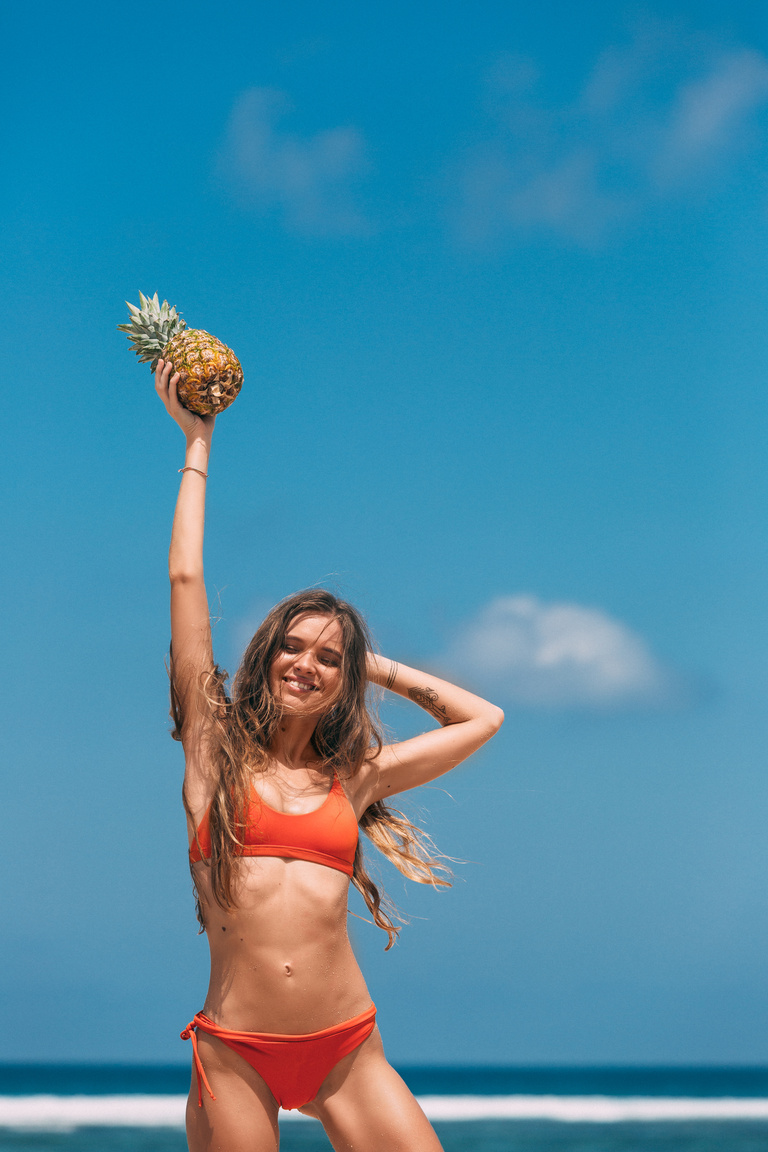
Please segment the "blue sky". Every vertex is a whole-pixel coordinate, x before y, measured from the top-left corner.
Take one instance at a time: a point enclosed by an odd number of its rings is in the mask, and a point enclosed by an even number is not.
[[[508,722],[495,742],[445,782],[408,801],[457,865],[457,886],[437,895],[380,872],[412,923],[385,957],[383,934],[352,921],[390,1057],[398,1062],[767,1062],[766,765],[766,237],[768,221],[768,27],[760,4],[682,3],[640,6],[490,3],[209,5],[188,3],[183,20],[157,13],[152,22],[92,4],[18,6],[6,19],[3,216],[2,311],[6,408],[4,677],[7,994],[4,1059],[186,1059],[178,1033],[205,996],[206,946],[197,937],[185,861],[180,752],[166,734],[167,544],[183,444],[116,326],[139,290],[158,293],[235,348],[246,372],[242,396],[218,423],[211,467],[207,570],[219,659],[230,668],[266,607],[297,587],[327,583],[363,608],[384,653],[455,675],[505,706]],[[384,716],[397,733],[417,731],[421,716],[397,703]]]

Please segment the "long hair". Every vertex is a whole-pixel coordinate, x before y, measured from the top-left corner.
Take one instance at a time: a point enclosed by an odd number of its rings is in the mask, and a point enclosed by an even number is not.
[[[328,772],[346,780],[357,774],[365,760],[377,757],[383,744],[378,725],[368,708],[366,658],[372,646],[365,622],[353,607],[325,590],[307,590],[284,599],[267,616],[248,645],[228,693],[226,673],[216,665],[204,676],[200,687],[206,713],[208,750],[217,778],[209,813],[211,849],[208,861],[213,898],[223,909],[235,908],[234,883],[244,841],[245,819],[254,772],[265,771],[282,711],[271,690],[269,672],[291,623],[301,614],[326,615],[338,621],[343,635],[339,690],[329,710],[320,715],[312,737],[312,747]],[[429,836],[398,811],[377,800],[362,815],[358,824],[373,844],[409,879],[438,886],[448,886],[450,872]],[[402,920],[367,872],[361,842],[357,842],[352,881],[361,894],[375,923],[388,934],[388,950],[398,936]],[[180,740],[185,720],[172,656],[170,660],[172,736]],[[197,898],[198,919],[204,928],[203,910]]]

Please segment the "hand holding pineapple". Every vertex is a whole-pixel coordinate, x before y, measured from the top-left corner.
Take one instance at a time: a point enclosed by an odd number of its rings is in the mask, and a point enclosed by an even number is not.
[[[190,524],[190,500],[192,505],[191,523],[195,522],[194,504],[202,499],[200,509],[204,508],[204,490],[207,477],[212,438],[216,418],[216,414],[200,415],[192,412],[182,405],[177,392],[179,373],[175,372],[172,363],[160,358],[155,369],[155,388],[169,414],[180,427],[185,436],[186,444],[184,465],[179,471],[190,477],[190,482],[182,487],[177,506],[178,530],[180,539],[186,539]],[[202,518],[199,526],[202,533]]]
[[[174,370],[173,364],[160,358],[155,371],[155,385],[158,395],[172,418],[180,427],[188,443],[197,438],[210,441],[217,414],[200,415],[186,408],[180,400],[177,392],[180,374]]]
[[[188,329],[175,307],[170,308],[166,299],[160,306],[157,292],[152,299],[139,292],[140,308],[127,302],[131,315],[130,323],[118,325],[118,330],[126,332],[140,362],[150,362],[153,373],[162,360],[173,364],[178,378],[176,385],[178,400],[188,410],[201,416],[217,414],[229,406],[237,396],[242,386],[243,374],[239,361],[231,349],[203,330]]]

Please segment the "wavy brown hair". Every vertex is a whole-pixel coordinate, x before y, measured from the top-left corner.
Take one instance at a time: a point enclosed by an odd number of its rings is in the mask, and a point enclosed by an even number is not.
[[[331,708],[320,716],[312,737],[312,746],[327,772],[346,780],[357,774],[366,758],[375,758],[382,749],[382,736],[366,700],[367,679],[366,658],[372,648],[367,626],[355,608],[324,590],[309,590],[291,595],[271,610],[249,643],[228,693],[226,673],[216,665],[202,677],[201,692],[206,703],[208,751],[217,775],[209,816],[211,847],[210,858],[204,861],[210,869],[212,893],[217,903],[226,910],[235,907],[234,882],[244,841],[245,817],[254,773],[266,770],[271,756],[269,751],[282,712],[269,683],[269,670],[293,621],[303,614],[326,615],[338,621],[342,632],[341,686]],[[409,879],[438,886],[448,886],[450,873],[430,837],[399,811],[377,800],[362,815],[358,824],[372,843]],[[366,868],[362,846],[358,840],[352,878],[377,925],[388,933],[388,950],[396,940],[402,921],[391,902],[373,881]],[[172,656],[170,660],[172,736],[181,740],[184,720]],[[204,928],[203,911],[197,898],[198,919]]]

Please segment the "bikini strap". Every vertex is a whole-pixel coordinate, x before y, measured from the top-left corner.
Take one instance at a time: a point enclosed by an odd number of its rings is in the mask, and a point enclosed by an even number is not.
[[[202,1089],[201,1084],[203,1082],[212,1100],[216,1099],[211,1089],[208,1081],[198,1052],[197,1037],[196,1033],[197,1023],[195,1018],[180,1034],[181,1040],[191,1040],[192,1042],[197,1084],[198,1088],[198,1106],[202,1108]]]

